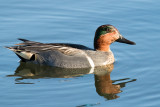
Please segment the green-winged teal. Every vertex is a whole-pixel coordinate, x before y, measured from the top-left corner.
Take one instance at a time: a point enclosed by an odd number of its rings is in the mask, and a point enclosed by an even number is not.
[[[94,39],[94,49],[91,49],[85,46],[77,44],[59,43],[43,43],[31,41],[24,39],[18,39],[24,42],[16,45],[17,46],[7,47],[8,48],[14,52],[22,61],[27,62],[32,62],[37,64],[53,66],[65,68],[85,68],[90,67],[103,66],[109,64],[114,63],[114,56],[111,50],[110,49],[110,44],[116,41],[129,44],[134,45],[135,43],[131,41],[124,38],[114,26],[110,25],[106,24],[108,25],[103,25],[97,28]]]

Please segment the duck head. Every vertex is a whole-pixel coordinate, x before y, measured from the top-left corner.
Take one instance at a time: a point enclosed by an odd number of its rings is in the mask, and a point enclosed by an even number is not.
[[[116,42],[127,43],[125,44],[135,45],[135,43],[131,41],[124,38],[114,26],[110,25],[106,24],[108,25],[102,25],[99,27],[97,29],[95,33],[94,44],[94,48],[95,50],[104,51],[110,51],[110,44],[116,41]]]

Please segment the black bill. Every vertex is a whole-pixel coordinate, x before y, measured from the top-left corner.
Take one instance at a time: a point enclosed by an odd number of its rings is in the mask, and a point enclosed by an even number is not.
[[[132,45],[136,45],[136,43],[132,41],[126,39],[122,36],[120,34],[120,38],[115,41],[117,42],[124,43]]]

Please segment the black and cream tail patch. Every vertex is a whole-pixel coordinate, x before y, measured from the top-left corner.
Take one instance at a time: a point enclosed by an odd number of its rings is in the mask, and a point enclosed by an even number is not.
[[[35,56],[33,53],[24,51],[25,50],[21,50],[15,49],[11,47],[5,47],[13,51],[17,56],[23,60],[29,60],[33,59],[33,56]]]

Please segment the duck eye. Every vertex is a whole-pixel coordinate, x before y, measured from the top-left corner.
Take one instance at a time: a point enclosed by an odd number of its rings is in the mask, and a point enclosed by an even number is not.
[[[107,29],[106,27],[106,31],[109,32],[113,32],[114,30],[113,29],[108,27]]]

